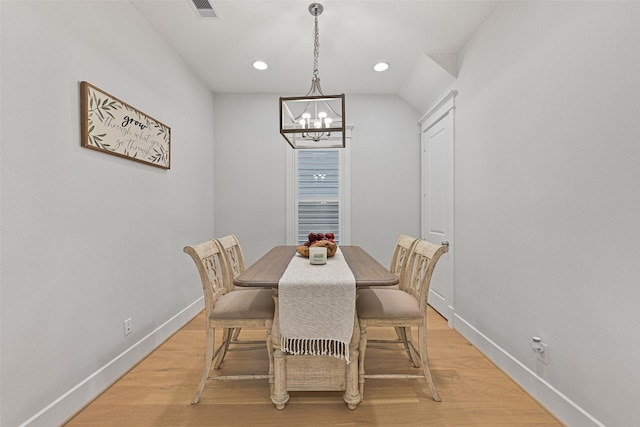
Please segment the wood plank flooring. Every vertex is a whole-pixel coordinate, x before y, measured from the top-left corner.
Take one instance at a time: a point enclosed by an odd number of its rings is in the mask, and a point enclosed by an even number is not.
[[[365,385],[365,397],[356,410],[349,410],[342,398],[342,392],[292,392],[285,410],[277,411],[270,400],[268,380],[222,381],[209,381],[198,405],[190,404],[200,377],[204,356],[205,324],[204,313],[200,314],[69,421],[67,427],[96,426],[132,427],[225,426],[347,426],[512,427],[558,427],[562,425],[458,333],[448,327],[446,320],[430,308],[428,345],[431,369],[443,402],[433,402],[427,384],[421,379],[397,380],[369,379]],[[236,373],[265,373],[268,367],[266,350],[229,352],[218,373],[228,375]],[[397,367],[399,372],[415,372],[404,352],[369,348],[366,363],[368,373],[378,373],[383,365],[388,373],[389,366]],[[369,338],[393,338],[395,333],[391,329],[371,328]],[[264,331],[242,330],[241,339],[258,339],[264,337]]]

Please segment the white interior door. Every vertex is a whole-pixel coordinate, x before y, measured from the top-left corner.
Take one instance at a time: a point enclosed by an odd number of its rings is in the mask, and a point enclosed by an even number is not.
[[[449,252],[443,255],[436,266],[431,282],[428,302],[431,306],[452,323],[455,306],[454,301],[454,282],[453,253],[455,249],[453,237],[453,164],[454,124],[454,111],[452,103],[451,108],[442,110],[430,121],[422,122],[423,131],[421,136],[422,156],[422,215],[421,238],[436,244],[449,243]]]

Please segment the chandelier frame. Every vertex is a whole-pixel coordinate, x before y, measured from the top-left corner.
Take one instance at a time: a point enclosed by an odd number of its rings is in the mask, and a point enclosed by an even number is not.
[[[306,95],[302,96],[280,97],[279,105],[280,119],[280,133],[293,149],[314,148],[344,148],[346,144],[345,93],[337,95],[324,95],[320,86],[320,79],[318,73],[319,41],[318,17],[323,11],[323,6],[318,3],[311,3],[307,9],[314,18],[314,30],[313,34],[314,48],[314,64],[313,75],[310,88]]]

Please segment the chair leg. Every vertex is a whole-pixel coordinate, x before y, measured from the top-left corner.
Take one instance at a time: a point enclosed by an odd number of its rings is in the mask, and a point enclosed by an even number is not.
[[[419,367],[417,355],[415,352],[414,346],[410,345],[411,337],[411,327],[396,327],[396,331],[398,335],[402,341],[406,352],[410,361],[415,368]]]
[[[429,366],[428,362],[427,347],[427,339],[426,318],[424,322],[419,328],[419,342],[420,358],[423,368],[424,376],[427,382],[431,392],[433,400],[440,402],[441,399],[434,383]]]
[[[215,369],[219,369],[221,364],[225,357],[230,344],[230,339],[233,333],[234,328],[225,328],[223,332],[222,341],[219,352],[215,360],[214,367]]]
[[[196,393],[191,403],[193,404],[197,404],[204,389],[206,385],[209,375],[211,365],[214,354],[215,330],[211,325],[207,325],[206,338],[206,342],[204,364],[200,382],[196,391]]]
[[[419,352],[419,348],[416,348],[413,342],[411,330],[411,327],[402,327],[405,332],[406,343],[409,349],[409,358],[412,363],[414,367],[418,368],[422,365],[419,364],[420,359]]]
[[[394,327],[395,331],[398,338],[403,344],[410,360],[411,360],[411,353],[410,355],[408,344],[406,340],[406,332],[403,327]]]
[[[360,330],[359,353],[358,363],[359,365],[359,380],[358,378],[359,386],[359,392],[362,401],[364,397],[365,368],[364,367],[365,355],[367,344],[367,335],[366,326],[362,320],[360,320]]]
[[[240,335],[241,328],[235,328],[233,335],[231,340],[234,341],[238,341],[239,333]]]

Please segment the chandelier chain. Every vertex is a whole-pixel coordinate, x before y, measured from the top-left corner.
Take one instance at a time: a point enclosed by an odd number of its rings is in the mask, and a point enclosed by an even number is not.
[[[319,71],[318,69],[319,47],[319,36],[318,17],[319,16],[315,15],[314,20],[314,32],[313,36],[314,48],[314,63],[313,76],[314,80],[317,80]]]

